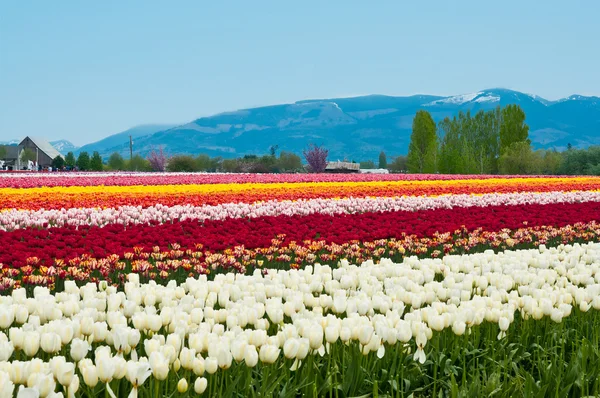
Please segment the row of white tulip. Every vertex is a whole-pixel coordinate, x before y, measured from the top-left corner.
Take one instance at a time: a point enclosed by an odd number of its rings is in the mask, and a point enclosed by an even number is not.
[[[485,321],[498,324],[498,340],[505,336],[518,311],[524,319],[548,317],[558,323],[571,314],[573,305],[585,313],[591,308],[600,309],[600,243],[519,251],[493,252],[433,259],[406,258],[399,264],[384,259],[378,264],[368,261],[358,266],[343,261],[336,267],[317,265],[300,270],[256,272],[252,275],[219,274],[212,280],[190,278],[179,286],[173,281],[165,286],[140,283],[137,274],[130,274],[122,292],[104,284],[89,284],[79,287],[73,282],[65,282],[65,291],[53,294],[45,287],[36,287],[30,298],[22,288],[0,299],[0,396],[11,396],[14,389],[24,396],[56,397],[57,388],[72,397],[81,387],[93,388],[100,382],[106,384],[111,396],[110,381],[124,379],[129,380],[132,398],[151,375],[158,382],[183,369],[193,378],[195,391],[201,394],[207,386],[206,374],[211,375],[238,362],[248,367],[290,359],[292,372],[298,370],[307,358],[327,355],[335,344],[358,346],[364,355],[384,356],[386,350],[399,344],[413,351],[415,361],[425,363],[426,347],[433,334],[448,329],[461,336]],[[187,378],[179,383],[180,390],[187,390]]]
[[[482,207],[498,205],[510,205],[593,202],[600,201],[600,191],[582,191],[566,192],[558,191],[541,193],[515,193],[472,195],[465,194],[436,196],[378,197],[333,199],[285,200],[281,201],[273,200],[255,203],[228,203],[217,205],[194,206],[188,205],[165,206],[160,204],[146,208],[139,206],[127,206],[103,209],[93,208],[73,208],[57,210],[38,210],[34,211],[13,209],[0,211],[0,230],[7,231],[31,227],[40,227],[47,225],[60,227],[68,225],[77,226],[105,226],[109,224],[119,224],[128,225],[155,222],[165,223],[177,220],[222,220],[228,218],[253,218],[265,216],[322,214],[330,215],[354,213],[443,209],[458,207]]]

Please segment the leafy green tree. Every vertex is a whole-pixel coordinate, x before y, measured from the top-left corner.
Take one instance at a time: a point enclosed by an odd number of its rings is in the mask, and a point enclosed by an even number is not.
[[[194,172],[198,171],[198,166],[196,160],[192,156],[184,155],[177,155],[179,156],[174,156],[170,158],[165,169],[170,172]]]
[[[398,156],[388,165],[388,169],[392,172],[395,173],[406,172],[407,170],[407,157],[405,156]]]
[[[86,171],[90,169],[90,158],[88,152],[84,151],[79,154],[79,155],[76,162],[76,166],[80,169],[78,170]]]
[[[236,159],[224,159],[222,162],[221,167],[223,172],[230,173],[235,173],[240,172],[241,168],[240,167],[240,162]]]
[[[100,152],[94,151],[92,157],[90,161],[90,170],[95,171],[102,171],[103,169],[103,162],[99,153]]]
[[[501,174],[524,175],[541,174],[543,167],[543,159],[540,153],[532,151],[530,144],[525,141],[519,141],[510,145],[501,156],[499,160],[499,168]]]
[[[302,170],[302,161],[300,156],[290,152],[281,151],[279,157],[277,161],[277,166],[281,172],[296,172]]]
[[[0,159],[4,159],[6,157],[7,151],[6,147],[4,145],[0,145]]]
[[[121,154],[117,152],[113,152],[110,156],[108,160],[108,167],[112,170],[125,170],[125,161]]]
[[[130,171],[151,171],[152,169],[149,161],[138,154],[135,154],[126,164],[126,169]]]
[[[65,166],[73,168],[76,164],[76,160],[73,152],[71,151],[67,153],[67,154],[65,157]]]
[[[387,167],[387,159],[386,155],[384,151],[381,151],[379,155],[379,162],[378,167],[381,169],[386,169]]]
[[[364,161],[360,162],[360,168],[363,169],[374,169],[376,168],[375,163],[371,160],[367,160],[369,161]]]
[[[196,166],[197,170],[200,171],[206,172],[207,171],[212,171],[211,169],[213,165],[213,163],[209,155],[204,154],[200,154],[195,158]]]
[[[24,149],[21,154],[20,158],[23,163],[27,163],[29,161],[35,161],[36,159],[36,152],[33,150],[29,148],[24,148]]]
[[[56,170],[60,170],[65,166],[65,162],[64,158],[60,155],[58,155],[52,160],[51,167]]]
[[[542,173],[545,175],[558,175],[563,159],[563,155],[555,150],[543,151],[543,162]]]
[[[526,117],[524,112],[518,105],[512,104],[514,105],[509,105],[503,108],[501,114],[502,120],[500,126],[499,136],[500,148],[500,153],[504,153],[513,143],[522,142],[526,142],[529,146],[531,142],[528,138],[529,127],[525,122]]]
[[[408,171],[412,173],[432,173],[436,172],[437,144],[436,125],[430,113],[423,110],[419,110],[414,118],[413,123],[411,138],[408,151],[407,162]]]

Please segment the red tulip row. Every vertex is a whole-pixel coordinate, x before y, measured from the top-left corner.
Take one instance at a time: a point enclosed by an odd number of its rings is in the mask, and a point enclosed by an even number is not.
[[[25,266],[30,258],[36,257],[39,264],[52,265],[56,259],[67,260],[87,255],[94,257],[107,257],[113,254],[120,258],[135,247],[148,251],[157,246],[162,249],[173,243],[178,243],[183,251],[194,249],[200,245],[210,252],[221,251],[240,245],[248,249],[269,247],[276,235],[286,234],[285,244],[314,240],[340,244],[353,241],[371,241],[379,239],[401,238],[408,235],[424,238],[460,230],[473,231],[480,229],[487,231],[515,230],[526,225],[531,228],[546,226],[560,227],[580,222],[585,223],[600,220],[600,203],[596,202],[537,205],[491,206],[483,208],[464,208],[335,215],[314,214],[306,216],[282,216],[245,219],[206,220],[202,223],[195,221],[186,221],[163,224],[158,223],[135,225],[125,228],[121,225],[109,225],[105,227],[68,227],[41,229],[26,229],[9,232],[0,232],[0,263],[15,268]]]

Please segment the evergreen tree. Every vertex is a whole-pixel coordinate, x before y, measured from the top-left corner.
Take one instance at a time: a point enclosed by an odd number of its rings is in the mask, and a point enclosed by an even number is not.
[[[385,152],[381,151],[379,155],[379,161],[378,168],[382,169],[386,169],[387,167],[387,160]]]
[[[65,157],[65,166],[73,168],[76,164],[74,153],[71,151],[67,153],[67,154]]]
[[[82,171],[85,171],[90,169],[90,158],[88,152],[85,151],[80,153],[78,157],[76,162],[76,166]]]
[[[102,171],[103,169],[103,164],[102,159],[99,153],[100,152],[94,151],[92,157],[90,161],[90,170],[95,171]]]
[[[436,125],[429,112],[423,110],[419,110],[414,118],[410,143],[407,158],[407,163],[408,171],[412,173],[434,173],[436,170],[437,144]]]
[[[115,152],[110,155],[108,162],[108,165],[110,169],[115,171],[120,170],[125,170],[125,161],[121,154],[117,152]]]

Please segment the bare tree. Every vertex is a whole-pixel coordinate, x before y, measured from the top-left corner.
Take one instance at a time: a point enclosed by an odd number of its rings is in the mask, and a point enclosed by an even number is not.
[[[161,146],[158,151],[154,150],[148,155],[147,160],[149,161],[153,171],[164,172],[166,168],[167,158]]]
[[[312,172],[317,173],[321,173],[325,171],[327,164],[328,149],[323,148],[314,144],[310,144],[308,149],[303,150],[303,154]]]

